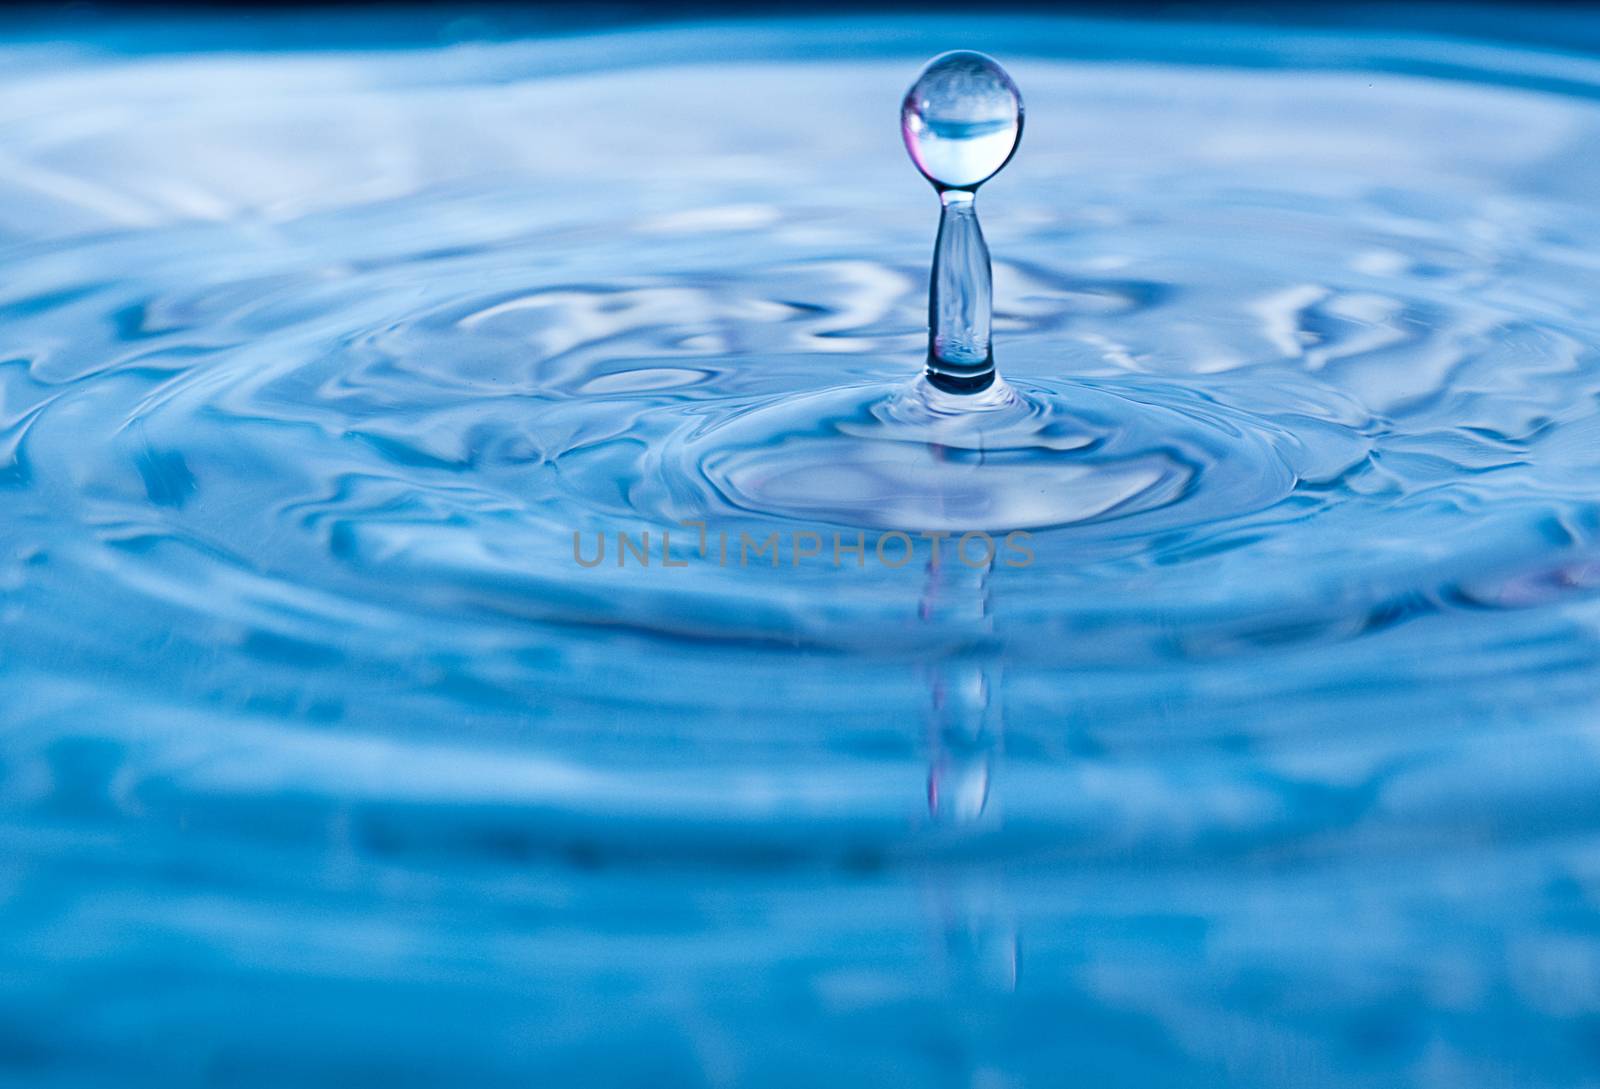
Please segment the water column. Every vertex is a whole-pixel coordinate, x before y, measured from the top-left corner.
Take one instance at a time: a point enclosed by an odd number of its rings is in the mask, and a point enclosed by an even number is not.
[[[979,392],[992,385],[996,377],[991,345],[992,271],[976,208],[976,189],[1004,167],[1018,147],[1023,125],[1023,103],[1015,84],[997,62],[982,53],[960,50],[935,57],[924,68],[904,98],[901,115],[902,134],[911,159],[940,195],[941,213],[930,282],[927,378],[938,388],[955,393]]]

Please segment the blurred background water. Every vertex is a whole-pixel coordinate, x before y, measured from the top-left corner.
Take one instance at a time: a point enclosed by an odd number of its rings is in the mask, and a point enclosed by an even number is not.
[[[1356,6],[1302,18],[904,14],[741,17],[719,9],[668,22],[501,9],[17,17],[0,55],[0,1083],[23,1086],[1467,1086],[1600,1085],[1600,417],[1599,12]],[[921,368],[934,201],[898,144],[898,100],[923,59],[948,47],[992,51],[1019,81],[1030,110],[1022,152],[981,198],[996,270],[996,355],[1013,385],[1061,411],[1054,444],[987,461],[910,445],[921,492],[838,471],[870,411]],[[681,548],[687,568],[575,564],[572,536],[676,529],[683,518],[736,534],[1029,527],[1035,563],[723,566]],[[996,469],[1008,472],[1008,504],[984,506]]]

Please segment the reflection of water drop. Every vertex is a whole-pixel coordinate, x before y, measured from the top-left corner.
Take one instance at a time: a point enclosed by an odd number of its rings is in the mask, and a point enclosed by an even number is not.
[[[975,190],[1003,167],[1017,148],[1024,118],[1020,95],[1007,73],[992,59],[980,53],[962,51],[944,54],[931,60],[906,95],[902,108],[902,134],[913,161],[940,193],[942,208],[930,283],[928,377],[937,386],[953,393],[985,390],[996,380],[990,342],[992,319],[992,275],[989,255],[976,212]]]
[[[931,703],[930,728],[933,751],[927,782],[927,798],[930,817],[946,825],[967,825],[979,820],[988,805],[999,733],[991,701],[991,666],[986,662],[965,660],[936,663],[931,678]],[[986,591],[979,590],[979,600],[986,596]]]

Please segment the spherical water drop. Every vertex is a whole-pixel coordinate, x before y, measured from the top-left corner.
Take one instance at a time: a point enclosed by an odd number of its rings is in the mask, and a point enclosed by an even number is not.
[[[974,189],[1003,169],[1017,148],[1023,125],[1023,106],[1019,90],[1004,69],[988,55],[971,51],[953,51],[931,59],[905,96],[902,107],[902,133],[908,152],[920,171],[939,189]]]

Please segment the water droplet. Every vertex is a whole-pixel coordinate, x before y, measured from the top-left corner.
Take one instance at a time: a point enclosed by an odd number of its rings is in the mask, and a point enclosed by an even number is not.
[[[910,156],[924,176],[941,189],[974,189],[1000,171],[1015,152],[1023,128],[1023,106],[1019,90],[1004,69],[992,58],[974,51],[947,52],[930,60],[907,93],[902,106],[902,134]]]
[[[930,284],[930,334],[927,376],[932,385],[951,393],[973,393],[987,390],[996,380],[990,341],[992,314],[992,275],[989,255],[976,214],[975,189],[1007,164],[1020,140],[1023,112],[1019,91],[1005,71],[991,57],[968,50],[942,54],[928,63],[905,96],[902,108],[902,134],[913,161],[938,190],[943,204]]]

